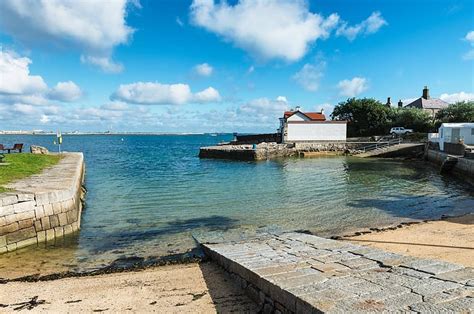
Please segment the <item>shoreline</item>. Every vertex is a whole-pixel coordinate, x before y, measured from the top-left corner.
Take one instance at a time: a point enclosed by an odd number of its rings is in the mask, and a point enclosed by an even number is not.
[[[95,270],[55,272],[46,274],[33,273],[17,277],[0,276],[0,285],[13,282],[39,282],[52,281],[70,278],[83,278],[99,276],[105,276],[123,273],[131,273],[144,271],[169,266],[183,266],[208,262],[209,260],[203,253],[201,247],[196,247],[186,252],[161,256],[151,256],[145,257],[131,256],[113,261],[108,265]],[[474,212],[456,216],[443,216],[439,219],[403,222],[396,224],[360,229],[350,233],[344,233],[341,235],[329,236],[326,238],[335,240],[350,241],[363,245],[370,245],[370,242],[377,243],[377,238],[388,232],[400,232],[413,233],[413,229],[431,223],[436,223],[454,220],[462,220],[466,218],[470,220],[474,225]],[[295,232],[318,235],[307,230],[296,230]],[[390,252],[390,246],[383,247],[377,246],[378,247]],[[473,256],[473,265],[466,265],[474,268],[474,254]],[[410,245],[407,243],[398,243],[401,245]],[[363,237],[371,237],[367,241]],[[395,251],[399,253],[406,254],[405,252]],[[422,243],[417,246],[424,246]],[[474,251],[474,247],[470,248]]]
[[[472,226],[474,223],[474,212],[458,216],[443,217],[437,220],[426,220],[419,222],[401,224],[396,226],[384,228],[371,228],[368,230],[363,230],[337,238],[338,240],[349,241],[356,244],[382,249],[390,252],[417,257],[437,260],[460,264],[467,267],[474,267],[474,229]]]

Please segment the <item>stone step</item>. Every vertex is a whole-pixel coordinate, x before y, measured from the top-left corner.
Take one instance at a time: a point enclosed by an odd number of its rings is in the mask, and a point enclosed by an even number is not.
[[[468,312],[474,310],[474,270],[460,265],[434,260],[415,258],[387,252],[377,249],[353,244],[348,242],[331,240],[301,233],[284,233],[279,235],[271,234],[263,234],[257,238],[231,243],[202,244],[205,253],[230,273],[248,293],[261,307],[263,312],[287,313],[400,312],[412,311],[431,312]]]

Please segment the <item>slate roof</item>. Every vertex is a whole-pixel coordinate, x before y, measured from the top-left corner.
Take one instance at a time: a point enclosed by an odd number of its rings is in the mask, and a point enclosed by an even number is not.
[[[422,97],[420,97],[414,101],[404,107],[410,108],[431,109],[443,109],[448,107],[449,105],[448,103],[440,99],[434,98],[426,99]]]

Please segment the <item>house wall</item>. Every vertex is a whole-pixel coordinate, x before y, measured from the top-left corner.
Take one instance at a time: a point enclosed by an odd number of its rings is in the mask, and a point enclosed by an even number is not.
[[[443,152],[444,150],[444,143],[452,143],[452,127],[441,127],[439,131],[440,133],[440,148]],[[464,140],[464,144],[469,145],[474,145],[474,136],[472,133],[473,128],[460,128],[460,137]]]
[[[308,121],[308,118],[299,112],[298,112],[294,114],[288,118],[287,117],[287,121]]]
[[[347,123],[334,123],[323,122],[321,123],[287,123],[287,134],[286,141],[345,141],[347,132]]]

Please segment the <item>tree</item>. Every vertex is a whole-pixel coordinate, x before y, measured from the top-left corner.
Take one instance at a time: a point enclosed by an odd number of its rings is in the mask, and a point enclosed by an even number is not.
[[[444,109],[441,109],[436,115],[436,119],[442,122],[474,122],[474,101],[470,101],[466,102],[464,101],[462,102],[458,102],[455,104],[451,105]]]
[[[429,113],[421,109],[415,108],[399,108],[395,109],[392,109],[392,114],[391,121],[392,119],[391,127],[401,126],[407,128],[412,129],[416,132],[422,132],[424,133],[432,131],[434,127],[434,123],[432,118]]]
[[[341,102],[335,107],[331,116],[332,120],[343,120],[348,121],[348,136],[367,136],[387,134],[389,130],[390,126],[391,109],[387,107],[377,100],[369,98],[358,99],[354,98],[351,98],[346,101]]]

